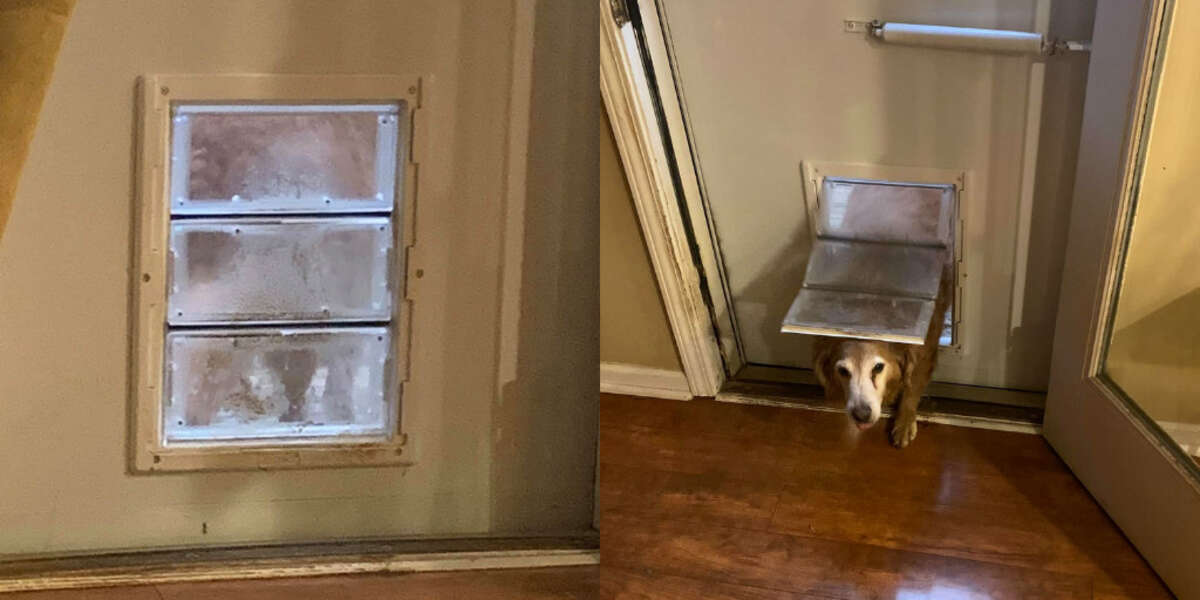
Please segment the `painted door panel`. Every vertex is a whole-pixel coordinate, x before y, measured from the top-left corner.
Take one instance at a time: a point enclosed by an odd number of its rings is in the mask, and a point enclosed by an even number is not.
[[[1092,2],[984,1],[950,3],[925,0],[828,2],[722,2],[715,0],[662,0],[659,4],[674,54],[677,82],[685,105],[745,357],[749,363],[794,367],[810,366],[808,336],[780,333],[780,324],[798,290],[812,244],[806,214],[801,163],[811,162],[910,167],[915,172],[961,173],[962,248],[961,349],[944,351],[936,378],[948,382],[1038,390],[1045,389],[1062,256],[1086,56],[1055,57],[1048,62],[1040,117],[1048,126],[1034,132],[1039,138],[1030,224],[1026,229],[1019,227],[1026,146],[1025,137],[1031,66],[1042,59],[1026,56],[883,45],[843,31],[844,18],[1032,31],[1040,10],[1056,34],[1085,40],[1090,36]],[[1020,262],[1030,265],[1019,278],[1014,266]]]
[[[1200,405],[1200,320],[1197,316],[1196,238],[1200,233],[1191,187],[1200,164],[1196,148],[1198,121],[1195,109],[1200,43],[1190,34],[1200,22],[1200,4],[1167,0],[1101,0],[1098,8],[1078,164],[1079,185],[1073,200],[1068,248],[1046,408],[1045,434],[1050,443],[1179,599],[1200,597],[1200,574],[1190,551],[1200,537],[1200,476],[1193,439],[1200,427],[1196,406]]]

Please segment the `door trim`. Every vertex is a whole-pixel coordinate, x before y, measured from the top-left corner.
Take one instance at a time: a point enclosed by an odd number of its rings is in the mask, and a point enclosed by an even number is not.
[[[423,539],[390,539],[209,548],[186,548],[11,560],[0,563],[0,593],[11,592],[187,582],[200,582],[377,573],[406,573],[595,565],[599,563],[598,538],[593,532],[574,536],[515,538],[494,537],[435,540]]]
[[[661,127],[669,143],[671,166],[678,175],[678,187],[685,210],[681,214],[685,231],[690,230],[690,237],[702,276],[701,283],[710,300],[709,309],[716,332],[719,349],[725,360],[728,374],[736,374],[746,363],[733,305],[733,297],[727,279],[718,236],[707,195],[700,162],[693,144],[694,136],[684,97],[665,7],[661,0],[629,0],[636,5],[641,24],[640,33],[644,42],[644,61],[656,87],[651,92],[661,109]]]
[[[672,167],[686,161],[676,161],[669,150],[670,138],[663,134],[660,109],[653,96],[652,73],[647,72],[640,44],[626,8],[619,21],[614,16],[613,7],[626,7],[624,0],[598,0],[600,11],[600,87],[653,268],[684,371],[692,394],[698,396],[714,396],[729,375],[714,326],[713,314],[696,251],[706,240],[711,250],[711,239],[698,236],[694,244],[685,221],[685,205]],[[740,353],[733,358],[736,365]]]
[[[1156,82],[1154,66],[1162,53],[1174,0],[1098,0],[1069,237],[1056,330],[1044,430],[1053,447],[1178,597],[1200,597],[1200,570],[1195,569],[1190,552],[1179,541],[1200,539],[1200,487],[1180,450],[1102,375],[1103,349],[1119,283],[1121,258],[1138,182],[1139,160]]]

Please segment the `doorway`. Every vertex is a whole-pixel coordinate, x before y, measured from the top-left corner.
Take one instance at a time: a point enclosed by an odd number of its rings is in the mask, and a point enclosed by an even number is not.
[[[644,0],[632,11],[662,103],[661,115],[671,152],[680,166],[683,214],[689,225],[726,371],[732,382],[755,380],[812,383],[809,336],[780,332],[780,325],[800,286],[813,242],[806,204],[821,177],[868,178],[955,186],[959,251],[952,328],[955,342],[942,347],[932,395],[1037,409],[1044,403],[1062,268],[1087,65],[1086,52],[1045,55],[891,45],[879,42],[852,25],[870,21],[918,23],[1040,33],[1059,39],[1090,39],[1095,1],[974,2],[968,8],[929,1],[822,3],[755,3],[735,6],[716,1]]]

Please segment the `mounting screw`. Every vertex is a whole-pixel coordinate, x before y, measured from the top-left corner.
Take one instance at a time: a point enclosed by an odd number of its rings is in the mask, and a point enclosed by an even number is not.
[[[408,93],[411,94],[416,94],[417,92],[417,88],[414,84],[414,86],[410,86],[408,89]]]
[[[150,274],[146,273],[143,273],[142,277],[142,281],[145,282],[149,282],[151,278]]]
[[[162,86],[160,89],[160,93],[163,95],[168,95],[170,91],[168,86]]]
[[[421,278],[423,277],[424,273],[423,269],[418,268],[415,272],[415,277],[417,278]]]

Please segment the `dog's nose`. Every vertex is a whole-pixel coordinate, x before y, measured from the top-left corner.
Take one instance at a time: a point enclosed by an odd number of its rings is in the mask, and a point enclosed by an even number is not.
[[[860,423],[866,423],[870,421],[872,414],[871,406],[863,405],[857,405],[852,408],[851,415],[854,419]]]

